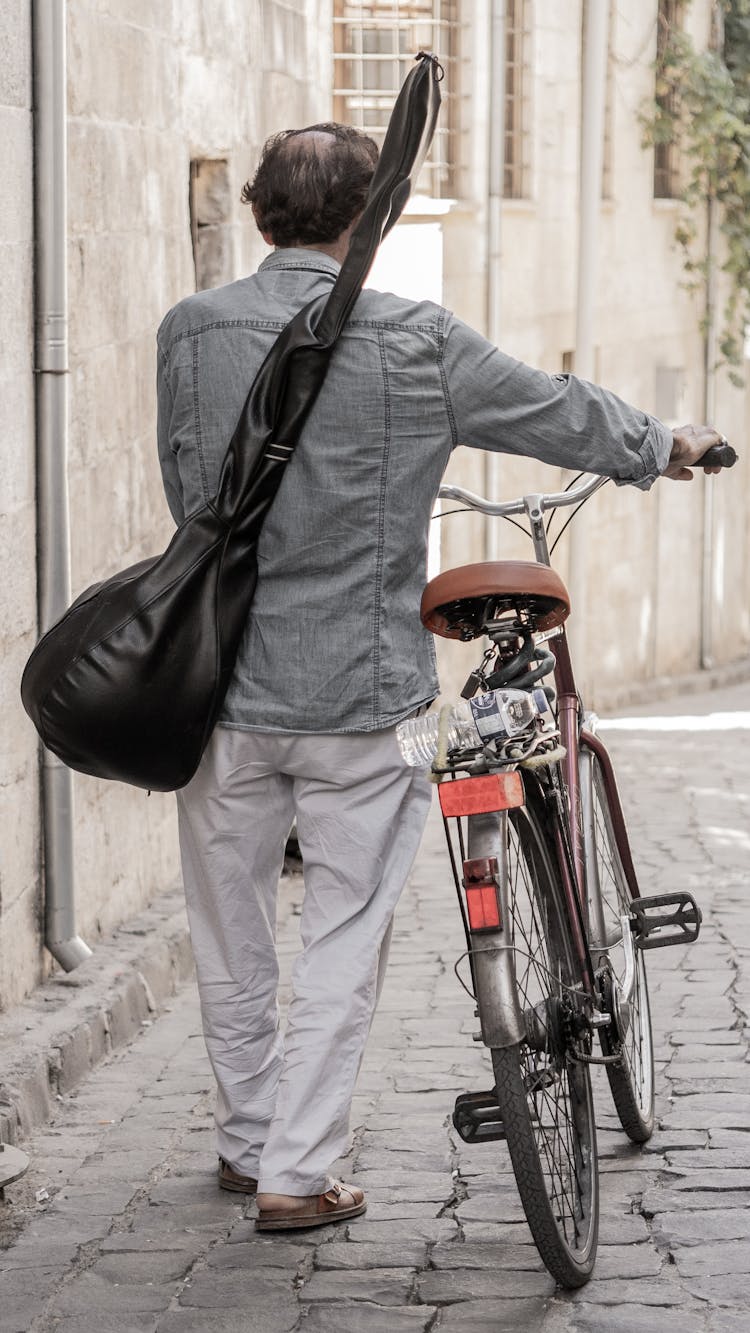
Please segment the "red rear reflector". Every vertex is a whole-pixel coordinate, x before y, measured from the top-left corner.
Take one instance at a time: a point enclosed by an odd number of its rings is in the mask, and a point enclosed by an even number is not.
[[[444,817],[455,817],[486,813],[519,807],[524,804],[524,792],[520,773],[515,771],[452,780],[441,783],[438,789],[441,808]]]
[[[498,866],[497,857],[466,859],[463,864],[464,878],[469,926],[472,931],[497,930],[502,928],[497,882]]]
[[[467,911],[471,931],[477,931],[501,928],[501,920],[496,885],[493,883],[476,886],[468,886],[466,892]]]

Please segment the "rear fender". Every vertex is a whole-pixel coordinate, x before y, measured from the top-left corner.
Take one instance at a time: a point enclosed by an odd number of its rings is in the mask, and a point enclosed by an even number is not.
[[[518,997],[515,968],[515,957],[506,932],[510,918],[508,907],[508,812],[493,812],[468,817],[467,849],[468,859],[493,857],[497,859],[501,930],[472,933],[471,940],[477,1003],[483,1043],[490,1048],[502,1048],[516,1045],[527,1035]]]

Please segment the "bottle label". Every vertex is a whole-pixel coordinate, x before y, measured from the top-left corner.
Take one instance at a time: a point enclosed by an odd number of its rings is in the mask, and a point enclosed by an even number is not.
[[[477,695],[469,701],[475,726],[482,740],[489,740],[508,735],[500,709],[500,701],[496,691],[491,691],[486,693]]]
[[[483,741],[511,737],[526,732],[538,710],[535,702],[527,692],[509,689],[499,689],[476,695],[469,701],[476,730]]]

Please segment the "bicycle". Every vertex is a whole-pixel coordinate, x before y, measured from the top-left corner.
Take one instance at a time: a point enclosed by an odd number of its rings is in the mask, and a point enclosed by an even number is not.
[[[466,938],[471,985],[482,1042],[490,1049],[495,1085],[489,1092],[460,1094],[453,1113],[455,1130],[469,1143],[505,1139],[529,1228],[545,1266],[562,1287],[575,1288],[587,1283],[595,1263],[598,1234],[598,1163],[590,1065],[604,1064],[621,1129],[636,1144],[647,1142],[654,1128],[654,1058],[644,953],[649,949],[691,942],[698,937],[702,913],[688,892],[641,897],[611,759],[578,695],[564,623],[570,609],[566,588],[550,564],[545,512],[582,505],[608,478],[595,477],[561,492],[496,504],[450,484],[439,495],[482,513],[501,517],[527,516],[536,561],[477,564],[441,573],[425,587],[421,619],[435,634],[467,641],[486,635],[490,642],[461,696],[474,704],[474,721],[502,699],[532,697],[516,732],[449,744],[450,709],[442,709],[433,772],[438,788],[452,870]],[[700,461],[730,467],[737,456],[723,441]],[[556,688],[539,685],[552,674]]]

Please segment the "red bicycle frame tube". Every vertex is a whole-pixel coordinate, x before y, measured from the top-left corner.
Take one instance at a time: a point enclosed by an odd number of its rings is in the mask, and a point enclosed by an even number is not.
[[[614,772],[609,754],[601,740],[583,727],[580,734],[580,746],[594,752],[601,765],[606,795],[616,844],[631,897],[640,897],[640,892],[632,859],[625,822]]]
[[[571,874],[570,858],[566,853],[559,827],[554,830],[558,864],[563,880],[565,894],[568,901],[568,912],[581,974],[588,988],[592,985],[591,962],[581,924],[586,918],[585,873],[580,813],[580,788],[578,770],[578,734],[579,702],[567,640],[564,630],[551,644],[555,658],[555,675],[558,709],[558,722],[562,743],[566,752],[562,767],[568,795],[568,821],[569,843],[572,853],[574,878]]]
[[[579,703],[567,639],[563,628],[561,635],[552,642],[552,648],[555,658],[555,678],[558,707],[558,720],[562,744],[566,751],[562,766],[569,799],[570,823],[570,837],[577,880],[580,888],[579,899],[585,901],[583,890],[585,876],[580,811],[580,791],[578,767]]]
[[[568,828],[575,872],[575,883],[570,875],[568,858],[563,847],[558,845],[558,859],[569,900],[569,912],[584,977],[588,975],[590,965],[586,943],[581,936],[580,921],[586,914],[585,867],[581,821],[581,802],[579,768],[579,754],[581,746],[592,751],[600,763],[614,836],[631,896],[640,896],[614,773],[609,754],[600,739],[586,729],[580,728],[580,706],[565,628],[551,644],[555,659],[555,677],[561,742],[566,751],[562,766],[568,797]]]

